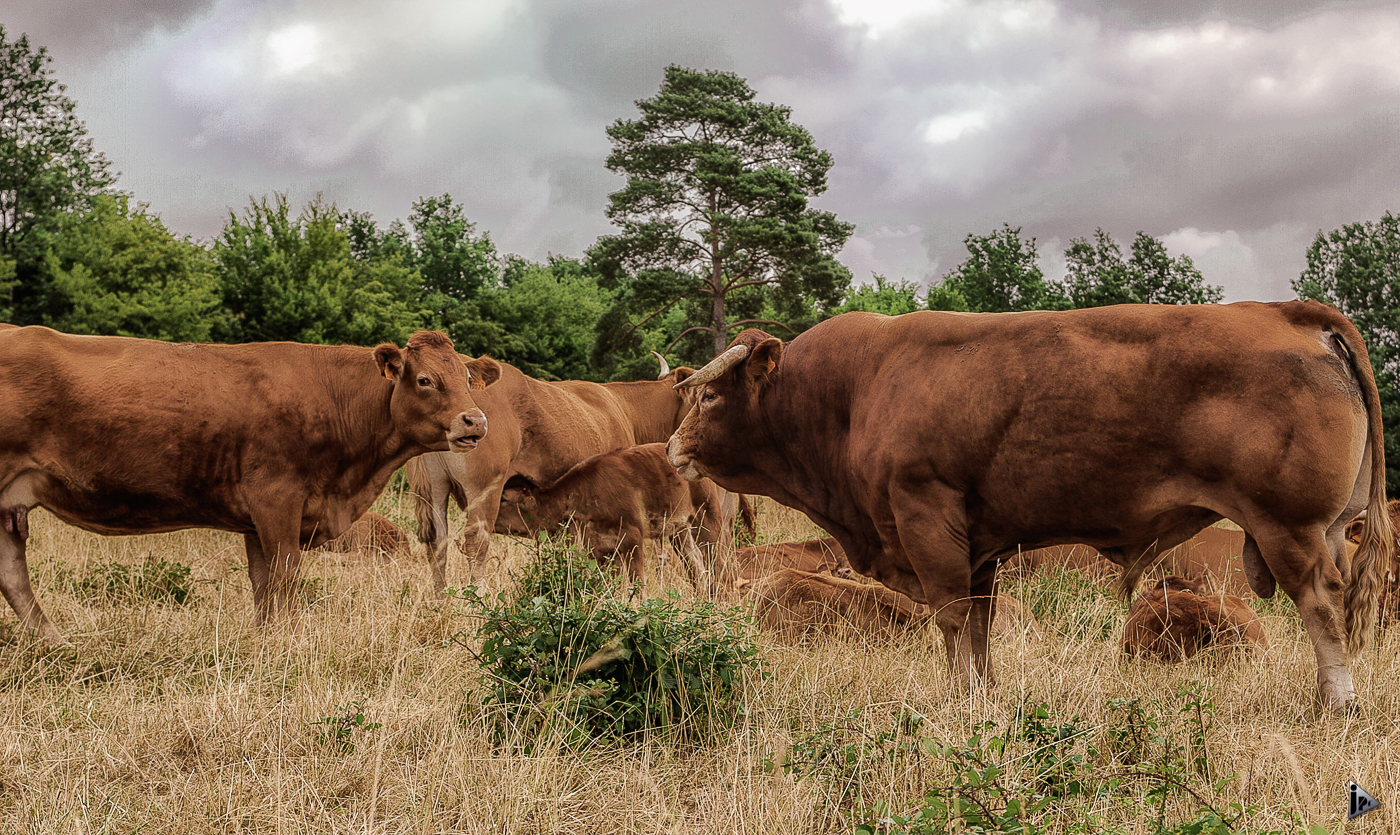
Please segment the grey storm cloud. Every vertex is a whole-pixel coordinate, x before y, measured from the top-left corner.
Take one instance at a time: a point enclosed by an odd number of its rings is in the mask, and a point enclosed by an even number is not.
[[[842,257],[856,274],[933,281],[964,257],[962,238],[1010,223],[1039,239],[1047,271],[1062,269],[1060,250],[1100,226],[1125,243],[1138,229],[1164,238],[1174,251],[1190,254],[1230,298],[1285,298],[1315,232],[1400,209],[1400,11],[1391,4],[1195,0],[1179,3],[1024,0],[862,0],[646,2],[642,0],[410,0],[388,4],[364,0],[115,2],[78,11],[76,0],[12,0],[5,27],[49,46],[95,138],[123,172],[121,185],[154,206],[176,230],[208,237],[251,197],[284,190],[297,202],[318,194],[384,219],[404,216],[417,196],[450,192],[506,252],[577,254],[610,229],[602,210],[621,179],[604,169],[607,124],[635,115],[634,100],[654,94],[667,64],[729,70],[747,77],[761,99],[786,104],[837,161],[821,204],[858,225]]]

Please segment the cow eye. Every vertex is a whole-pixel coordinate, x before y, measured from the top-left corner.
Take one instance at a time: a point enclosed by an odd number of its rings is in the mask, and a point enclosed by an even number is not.
[[[419,386],[424,388],[431,387],[432,383],[430,378],[425,375],[421,375],[417,378],[417,382]]]
[[[701,396],[701,403],[709,403],[718,399],[718,395],[711,391],[705,391]]]

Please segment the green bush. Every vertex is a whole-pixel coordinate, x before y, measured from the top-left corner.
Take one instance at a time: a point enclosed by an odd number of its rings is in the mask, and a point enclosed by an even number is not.
[[[342,707],[337,707],[334,713],[308,724],[321,727],[316,734],[317,743],[334,749],[345,754],[353,753],[356,748],[355,740],[357,736],[382,727],[382,723],[369,721],[365,713],[363,701],[355,700]]]
[[[476,628],[453,636],[459,646],[481,641],[477,657],[482,666],[483,702],[502,733],[513,728],[527,738],[536,733],[557,732],[571,745],[596,740],[615,742],[635,739],[644,733],[660,731],[682,742],[728,727],[743,713],[742,687],[745,676],[761,668],[749,623],[740,609],[722,610],[708,601],[682,601],[677,597],[636,601],[636,587],[627,599],[619,599],[617,582],[590,558],[566,546],[545,541],[534,560],[517,579],[515,590],[487,597],[472,588],[454,593],[480,622]]]
[[[114,603],[131,604],[144,602],[167,603],[183,606],[193,602],[195,595],[190,566],[161,559],[148,561],[138,566],[115,562],[92,564],[84,575],[65,577],[73,595],[86,600],[102,600]]]

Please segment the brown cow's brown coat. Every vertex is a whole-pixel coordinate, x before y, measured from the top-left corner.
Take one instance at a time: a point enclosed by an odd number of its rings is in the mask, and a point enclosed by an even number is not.
[[[411,549],[408,535],[397,525],[377,512],[370,510],[339,536],[323,544],[320,548],[325,551],[381,559],[391,559],[408,555]]]
[[[1365,347],[1355,326],[1333,308],[1313,302],[1190,306],[1126,305],[1073,311],[1000,314],[912,313],[896,317],[849,312],[820,324],[787,343],[755,329],[741,333],[731,348],[685,382],[699,389],[698,403],[670,440],[670,460],[685,476],[708,476],[728,490],[766,495],[803,512],[838,539],[855,569],[934,607],[955,677],[989,679],[988,637],[996,560],[1022,549],[1077,542],[1090,544],[1123,567],[1127,589],[1164,552],[1224,517],[1246,530],[1243,565],[1252,589],[1268,597],[1280,583],[1297,605],[1315,647],[1320,698],[1327,708],[1341,711],[1355,700],[1348,659],[1365,646],[1392,540],[1384,508],[1384,456],[1379,397]],[[1343,544],[1343,527],[1364,508],[1370,508],[1362,544],[1351,561]]]
[[[677,552],[685,557],[697,590],[713,591],[713,581],[723,570],[724,552],[731,547],[729,532],[723,520],[718,489],[709,480],[684,481],[666,461],[664,444],[653,443],[608,452],[588,458],[546,487],[515,486],[506,488],[497,524],[514,534],[525,535],[571,527],[601,563],[615,560],[625,566],[632,579],[645,579],[647,540],[669,540]]]
[[[447,585],[448,501],[453,498],[466,514],[465,530],[460,543],[470,570],[475,571],[489,558],[491,533],[511,533],[498,522],[502,493],[508,483],[518,486],[549,484],[589,456],[642,443],[665,441],[683,417],[689,401],[672,387],[693,372],[688,368],[675,369],[663,380],[602,384],[580,381],[548,382],[534,379],[503,362],[501,382],[477,396],[477,402],[491,422],[492,432],[473,452],[465,456],[452,453],[430,454],[413,460],[405,470],[409,487],[415,497],[419,539],[427,545],[435,588],[441,592]]]
[[[1139,596],[1134,602],[1125,623],[1122,646],[1125,653],[1170,662],[1182,661],[1208,648],[1245,651],[1267,647],[1268,641],[1258,617],[1246,602],[1237,596],[1212,592],[1204,578],[1188,579],[1169,574],[1151,591]]]
[[[770,544],[739,549],[731,563],[737,579],[754,580],[783,568],[812,573],[847,570],[851,567],[838,543],[829,537],[798,542]]]
[[[752,581],[742,580],[739,585],[753,602],[760,627],[787,639],[799,639],[811,634],[829,632],[845,624],[864,634],[876,637],[890,637],[930,619],[928,609],[904,595],[880,585],[791,568],[779,568]],[[993,630],[999,636],[1023,628],[1037,637],[1040,633],[1036,619],[1019,601],[1009,595],[998,594]]]
[[[290,605],[301,552],[341,533],[371,505],[396,469],[411,457],[430,450],[473,447],[486,432],[485,418],[472,401],[462,363],[442,333],[416,333],[403,351],[388,344],[373,349],[276,343],[239,345],[172,344],[141,339],[66,335],[41,327],[0,330],[0,588],[25,625],[54,641],[62,638],[34,600],[26,563],[27,513],[40,505],[68,523],[101,534],[136,534],[200,527],[243,533],[255,599],[261,619]],[[500,371],[493,360],[481,359],[468,364],[473,387],[489,385]]]

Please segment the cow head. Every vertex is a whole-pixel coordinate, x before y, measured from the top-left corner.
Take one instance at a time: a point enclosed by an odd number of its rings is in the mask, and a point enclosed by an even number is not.
[[[679,396],[676,399],[676,411],[672,425],[679,426],[686,415],[694,405],[697,394],[696,388],[685,388],[680,385],[695,373],[695,369],[684,366],[675,369],[671,369],[666,359],[659,352],[651,351],[659,362],[660,368],[657,380],[671,383],[673,389],[677,390]]]
[[[666,456],[682,477],[693,481],[708,476],[725,476],[743,468],[747,458],[743,450],[748,442],[749,428],[755,424],[760,400],[766,387],[778,369],[783,347],[782,341],[760,330],[749,329],[741,332],[728,349],[705,366],[676,384],[676,389],[693,391],[694,404],[668,443]]]
[[[494,360],[483,358],[466,363],[466,374],[449,338],[438,331],[420,331],[412,335],[404,351],[392,344],[380,344],[372,352],[381,374],[393,384],[389,410],[395,427],[403,435],[429,450],[468,450],[474,448],[487,432],[486,417],[473,401],[470,391],[483,389],[500,378],[500,367]]]

